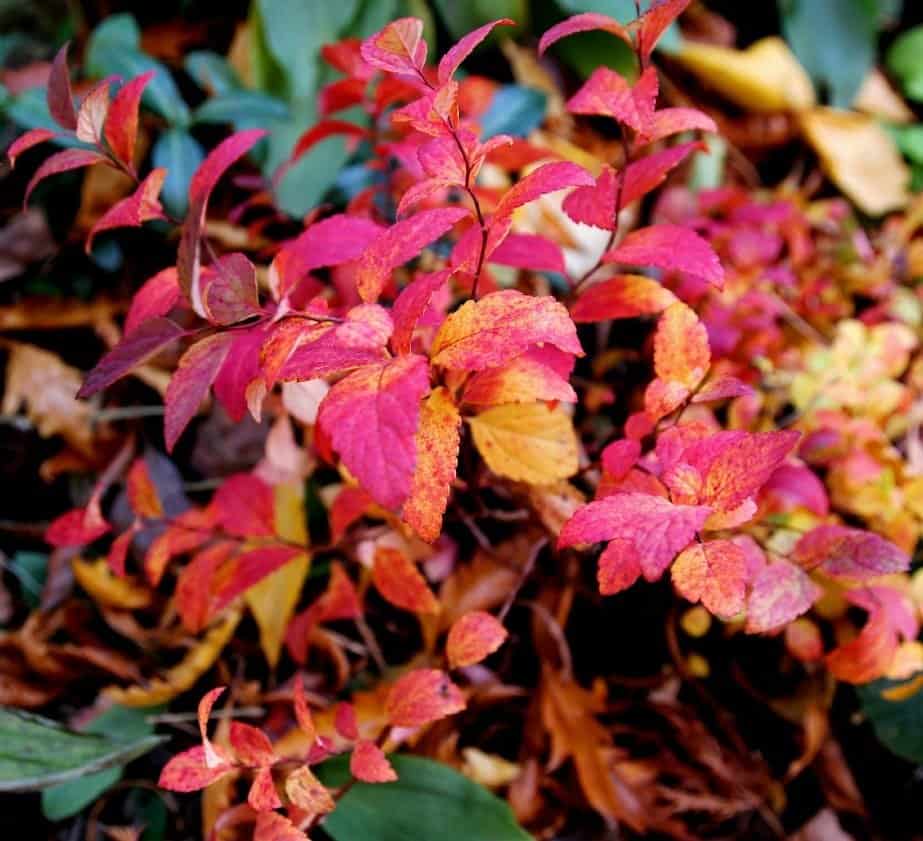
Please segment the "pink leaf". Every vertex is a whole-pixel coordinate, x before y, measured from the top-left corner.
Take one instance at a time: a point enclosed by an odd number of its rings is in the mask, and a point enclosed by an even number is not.
[[[86,398],[107,387],[153,356],[169,344],[185,335],[187,331],[168,319],[158,317],[147,320],[136,327],[130,335],[126,335],[112,350],[107,353],[87,376],[77,396],[81,398]]]
[[[861,580],[905,571],[909,568],[910,557],[897,546],[873,532],[832,524],[824,524],[816,527],[800,538],[791,555],[792,560],[807,570],[820,566],[828,574],[837,578],[849,580]]]
[[[340,454],[344,464],[378,503],[389,508],[396,508],[407,498],[416,460],[415,437],[419,420],[421,399],[429,390],[429,369],[426,359],[420,356],[410,355],[361,368],[334,385],[324,399],[319,410],[318,423],[329,436],[334,448]]]
[[[688,6],[692,0],[656,0],[647,11],[636,21],[632,25],[632,29],[637,32],[638,48],[642,60],[646,60],[653,51],[664,32]]]
[[[504,290],[486,296],[478,300],[469,300],[445,320],[435,338],[431,351],[433,363],[448,368],[470,371],[499,366],[519,355],[537,343],[548,343],[569,354],[583,356],[575,327],[563,305],[550,296],[541,297],[529,296],[515,290]]]
[[[63,128],[74,132],[77,127],[77,115],[74,105],[67,58],[69,43],[61,47],[54,59],[48,81],[46,99],[49,112],[53,119]]]
[[[228,333],[219,333],[201,340],[190,347],[183,355],[165,393],[165,409],[164,432],[168,452],[172,451],[177,440],[202,403],[229,351],[233,336]]]
[[[276,758],[270,740],[263,731],[256,727],[237,721],[231,721],[229,736],[231,746],[240,762],[248,766],[255,767],[273,764]]]
[[[139,227],[145,222],[165,217],[158,197],[168,170],[162,168],[156,168],[140,183],[132,195],[116,203],[96,222],[90,231],[86,241],[85,249],[87,253],[91,252],[93,240],[98,233],[118,227]]]
[[[499,649],[509,634],[500,621],[491,614],[483,611],[471,611],[460,617],[451,627],[446,642],[446,652],[449,663],[453,669],[470,666],[480,662]]]
[[[173,757],[162,770],[158,783],[161,788],[177,792],[193,792],[204,788],[235,770],[230,764],[222,764],[212,767],[206,765],[204,747],[198,745]]]
[[[165,316],[178,303],[180,296],[177,273],[175,267],[167,267],[148,279],[134,295],[125,320],[124,331],[126,335],[132,332],[144,322],[158,316]]]
[[[489,260],[493,263],[536,271],[547,271],[565,273],[565,268],[563,254],[560,246],[543,236],[529,234],[511,233],[504,240],[491,254]]]
[[[104,132],[106,141],[116,158],[133,170],[133,160],[138,128],[139,106],[145,87],[156,74],[156,70],[151,70],[123,85],[114,97],[108,113]]]
[[[515,25],[514,21],[508,18],[503,18],[485,24],[464,36],[445,53],[439,63],[437,78],[441,86],[451,79],[457,69],[473,51],[491,32],[497,25]]]
[[[509,190],[504,195],[496,207],[494,218],[509,216],[513,211],[545,194],[573,186],[588,186],[594,183],[592,176],[583,168],[573,163],[560,161],[546,164],[534,170],[522,178]]]
[[[632,541],[620,539],[613,539],[599,556],[597,578],[601,595],[612,595],[631,587],[641,576],[642,572],[639,553]]]
[[[766,633],[782,627],[807,611],[821,595],[821,589],[798,567],[780,559],[762,569],[754,578],[747,606],[747,633]]]
[[[631,47],[632,41],[628,30],[619,22],[603,14],[589,12],[575,15],[555,25],[545,32],[539,43],[539,54],[543,53],[553,44],[559,40],[570,35],[586,31],[601,30],[609,32],[622,40]]]
[[[201,229],[204,224],[208,201],[212,191],[223,174],[268,133],[260,128],[239,132],[227,138],[211,151],[197,169],[191,180],[189,190],[189,209],[183,227],[178,253],[177,266],[181,288],[196,310],[201,313],[201,307],[197,305],[198,285],[200,270]]]
[[[681,132],[699,130],[717,133],[719,128],[712,119],[699,110],[688,108],[666,108],[654,113],[643,134],[643,142],[652,143]]]
[[[309,841],[308,836],[300,830],[286,817],[278,812],[270,811],[260,811],[257,815],[253,837],[253,841]]]
[[[660,497],[637,493],[619,493],[592,502],[577,511],[565,525],[558,538],[558,547],[564,548],[580,544],[590,544],[605,540],[619,540],[631,543],[639,557],[643,573],[648,580],[656,580],[673,560],[678,552],[685,548],[705,522],[711,510],[708,506],[675,505]]]
[[[288,160],[288,164],[293,164],[318,143],[332,136],[345,136],[353,138],[362,138],[368,136],[368,130],[356,124],[342,120],[323,120],[304,132],[298,139]]]
[[[275,534],[274,505],[274,495],[271,486],[252,473],[239,473],[225,479],[213,498],[212,507],[222,528],[230,534],[241,537],[270,537]]]
[[[421,274],[401,291],[394,303],[392,310],[392,316],[394,323],[394,331],[391,338],[392,349],[397,354],[402,355],[410,352],[414,332],[417,324],[428,308],[433,295],[442,288],[451,275],[451,270],[442,270],[436,272]]]
[[[13,167],[18,156],[27,150],[56,136],[56,132],[47,129],[37,128],[28,131],[15,140],[8,148],[6,152],[10,162],[10,166]]]
[[[112,80],[107,78],[96,84],[83,99],[78,109],[76,135],[79,140],[94,145],[98,145],[102,137],[103,126],[109,107],[110,85]]]
[[[619,263],[637,266],[651,266],[666,271],[680,271],[707,282],[720,289],[724,281],[724,271],[717,256],[709,243],[689,228],[674,225],[662,224],[639,229],[628,234],[620,244],[606,253],[602,259],[607,263]]]
[[[656,70],[648,67],[633,87],[620,73],[603,66],[593,71],[588,80],[568,102],[567,107],[570,113],[610,117],[642,134],[645,132],[653,116],[658,89]]]
[[[199,293],[205,318],[215,324],[228,325],[236,323],[260,314],[255,267],[245,255],[240,253],[229,253],[222,256],[201,272]]]
[[[382,30],[363,41],[361,47],[361,56],[368,64],[377,69],[400,74],[418,76],[426,62],[427,45],[423,37],[423,21],[417,18],[408,17],[396,20],[386,25]]]
[[[705,384],[692,399],[692,403],[703,403],[750,395],[755,393],[753,388],[745,383],[733,377],[718,377]]]
[[[276,790],[270,767],[264,765],[255,775],[248,794],[247,801],[251,808],[258,813],[269,812],[283,806]]]
[[[357,261],[356,282],[360,296],[364,301],[373,302],[377,300],[393,269],[418,256],[427,245],[444,234],[459,221],[469,215],[469,211],[461,207],[426,210],[394,224],[372,242]]]
[[[24,198],[24,206],[28,203],[28,199],[37,185],[47,177],[64,172],[95,164],[106,160],[103,156],[97,152],[90,150],[72,148],[54,154],[45,160],[36,171],[27,186]]]

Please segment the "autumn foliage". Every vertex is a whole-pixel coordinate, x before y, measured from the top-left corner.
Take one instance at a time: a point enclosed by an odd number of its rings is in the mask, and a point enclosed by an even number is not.
[[[270,195],[240,175],[266,131],[240,130],[215,145],[191,178],[188,213],[176,220],[159,203],[166,169],[139,170],[139,108],[151,75],[96,85],[74,106],[66,47],[53,62],[47,105],[60,130],[31,130],[13,143],[7,156],[25,168],[30,148],[62,136],[80,142],[48,156],[31,177],[24,200],[42,180],[79,167],[111,167],[132,180],[134,190],[99,217],[86,238],[155,221],[174,228],[175,259],[136,290],[118,337],[82,382],[79,398],[102,400],[128,375],[148,376],[164,354],[177,360],[163,391],[165,450],[180,449],[203,404],[212,397],[234,421],[271,419],[265,453],[255,470],[236,472],[194,505],[174,506],[149,458],[128,445],[99,476],[86,504],[57,516],[43,538],[71,558],[77,582],[123,630],[135,611],[170,611],[158,633],[184,652],[168,666],[120,675],[105,697],[125,706],[149,707],[194,690],[200,739],[167,761],[159,785],[174,792],[213,791],[210,819],[215,833],[242,827],[259,841],[308,838],[354,784],[327,786],[315,772],[328,758],[346,753],[352,780],[383,785],[399,778],[388,755],[405,746],[448,758],[451,719],[518,694],[485,666],[533,645],[533,719],[550,732],[550,753],[523,766],[509,797],[520,821],[544,832],[554,772],[571,761],[581,801],[611,822],[686,838],[672,814],[664,770],[627,757],[605,726],[606,686],[575,680],[563,630],[584,569],[593,569],[599,597],[669,581],[684,628],[718,621],[729,639],[760,635],[800,669],[849,683],[907,678],[923,666],[917,598],[907,574],[923,520],[917,414],[904,373],[919,387],[918,336],[896,316],[888,254],[907,242],[913,229],[895,222],[876,243],[855,228],[843,199],[812,201],[789,184],[772,193],[731,186],[693,194],[665,183],[719,130],[712,117],[691,107],[665,105],[652,51],[690,0],[661,0],[627,26],[598,13],[577,14],[544,33],[539,52],[577,33],[601,30],[632,48],[635,77],[599,66],[566,102],[565,119],[592,120],[613,138],[611,159],[595,166],[575,149],[482,132],[483,82],[458,70],[480,43],[513,21],[497,20],[468,34],[436,61],[428,55],[421,19],[397,19],[369,38],[328,45],[323,56],[339,76],[321,92],[323,117],[295,144],[286,168],[331,135],[369,147],[377,178],[339,210],[319,206],[291,235],[260,249],[232,250],[210,241],[211,199],[220,190],[246,193],[235,214],[265,221]],[[211,668],[251,615],[274,685],[264,728],[234,717],[257,691],[240,676]],[[572,225],[595,229],[601,249],[574,257]],[[319,662],[336,675],[332,696],[304,687]],[[678,675],[693,681],[702,666],[674,641]],[[891,442],[913,433],[912,470]],[[306,477],[325,474],[320,498],[305,498]],[[855,252],[847,281],[835,256],[849,246]],[[551,588],[532,586],[538,568],[553,571]],[[340,112],[357,105],[364,119],[342,120]],[[366,676],[352,679],[358,650]]]

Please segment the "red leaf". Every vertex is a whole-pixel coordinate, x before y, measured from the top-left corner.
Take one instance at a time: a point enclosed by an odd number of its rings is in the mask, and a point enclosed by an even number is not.
[[[716,254],[708,242],[689,228],[673,225],[662,224],[635,230],[628,234],[621,243],[602,256],[605,263],[620,263],[637,266],[652,266],[665,271],[680,271],[707,282],[719,288],[723,287],[724,271]]]
[[[652,143],[681,132],[700,130],[717,133],[718,128],[714,120],[699,110],[688,108],[666,108],[654,113],[640,140],[645,143]]]
[[[377,69],[405,75],[420,76],[426,61],[427,45],[423,37],[423,21],[417,18],[405,17],[394,21],[386,25],[382,30],[363,41],[361,47],[361,56],[368,64]]]
[[[219,581],[214,592],[209,618],[222,610],[236,598],[285,565],[303,552],[297,547],[276,545],[259,547],[243,551],[226,564],[226,570],[222,570]]]
[[[560,246],[546,238],[538,235],[510,233],[490,255],[489,262],[537,271],[565,272],[564,257]]]
[[[622,40],[629,46],[633,46],[629,32],[621,23],[603,14],[589,12],[572,16],[550,28],[543,35],[539,43],[539,54],[543,53],[553,44],[559,40],[570,35],[586,31],[601,30],[609,32]]]
[[[387,601],[399,608],[419,614],[435,614],[441,609],[439,603],[414,563],[401,551],[387,547],[381,547],[376,551],[372,575],[373,584]]]
[[[648,67],[633,87],[620,73],[603,66],[597,68],[579,90],[566,104],[571,113],[610,117],[628,126],[640,134],[644,134],[652,119],[658,91],[656,70]]]
[[[198,284],[200,268],[201,230],[204,224],[208,201],[212,191],[223,174],[268,133],[260,128],[235,133],[223,141],[209,153],[194,173],[189,185],[189,208],[182,232],[178,253],[177,266],[181,287],[184,293],[192,302],[196,311],[200,311],[193,296],[198,294]]]
[[[742,611],[744,607],[747,578],[746,557],[742,548],[730,540],[717,540],[690,546],[679,555],[671,570],[674,585],[679,593],[691,602],[701,601],[705,608],[714,614],[729,620]]]
[[[86,253],[90,253],[94,237],[100,232],[120,227],[140,227],[144,222],[164,218],[159,195],[168,170],[161,168],[156,168],[140,183],[132,195],[117,202],[94,224],[88,235],[85,246]]]
[[[439,63],[437,77],[440,86],[449,81],[457,69],[473,51],[491,32],[497,25],[515,25],[514,21],[508,18],[502,18],[483,25],[464,36],[445,53]]]
[[[564,526],[558,538],[558,548],[618,539],[631,544],[639,557],[644,577],[651,581],[657,580],[679,552],[687,546],[708,517],[711,509],[705,506],[675,505],[660,497],[637,493],[618,493],[592,502],[577,511]]]
[[[262,811],[257,814],[254,832],[253,841],[310,841],[307,835],[296,827],[288,818],[277,812],[271,811]]]
[[[368,136],[368,130],[354,123],[341,120],[322,120],[303,133],[298,139],[288,159],[288,165],[293,164],[311,149],[316,144],[330,137],[343,135],[354,138],[362,138]]]
[[[213,323],[221,325],[231,325],[260,314],[255,267],[245,255],[240,253],[224,254],[202,272],[200,278],[200,297],[205,317]]]
[[[139,106],[145,87],[156,74],[156,70],[150,70],[123,85],[112,100],[105,126],[105,139],[116,158],[134,171],[133,160],[138,128]]]
[[[898,547],[875,533],[833,524],[824,524],[816,527],[800,538],[791,555],[792,560],[805,569],[813,569],[821,565],[825,573],[836,578],[856,581],[905,571],[909,568],[910,557]]]
[[[9,159],[11,168],[13,167],[18,156],[29,149],[56,136],[56,132],[47,129],[37,128],[26,132],[15,140],[6,150],[6,154]]]
[[[272,775],[271,767],[265,766],[259,769],[254,778],[248,793],[247,802],[256,812],[269,812],[282,806],[282,803],[278,795]]]
[[[269,765],[275,762],[276,758],[271,742],[263,731],[250,725],[233,720],[230,725],[230,743],[240,762],[251,767],[257,767]]]
[[[119,577],[126,577],[126,565],[128,553],[131,548],[135,536],[142,527],[136,522],[114,540],[111,545],[107,557],[107,563],[114,574]]]
[[[60,548],[82,546],[90,543],[110,531],[111,525],[104,519],[100,510],[98,501],[91,501],[89,505],[84,508],[76,508],[56,518],[49,526],[44,535],[45,541],[51,545]]]
[[[498,405],[506,403],[525,403],[537,401],[550,401],[577,402],[577,395],[567,381],[574,357],[562,353],[552,347],[546,346],[540,349],[533,349],[511,360],[501,367],[489,368],[474,374],[468,381],[463,394],[463,402],[476,405]],[[548,362],[552,353],[561,356],[570,362],[563,371],[564,375]]]
[[[286,347],[271,345],[267,348],[281,351],[280,355],[283,360],[281,367],[278,371],[278,379],[285,381],[302,381],[320,377],[333,376],[358,368],[381,362],[385,356],[383,348],[351,347],[343,344],[335,330],[325,328],[315,340],[296,344],[295,348],[288,347],[290,355],[285,357]],[[274,367],[268,366],[266,356],[267,346],[264,345],[263,359],[264,375],[268,380]],[[310,328],[302,328],[307,330],[311,336]],[[291,334],[286,338],[293,338]]]
[[[627,540],[613,539],[599,556],[597,578],[601,595],[611,595],[623,591],[634,584],[642,574],[640,557],[634,543]]]
[[[572,306],[571,315],[575,322],[584,323],[657,314],[664,310],[677,300],[674,294],[653,279],[640,275],[618,275],[588,287]]]
[[[429,390],[429,367],[425,358],[413,354],[359,369],[334,385],[324,399],[319,409],[318,424],[325,430],[344,464],[378,503],[389,508],[397,508],[407,498],[416,460],[415,440],[420,414],[420,401]]]
[[[637,462],[641,454],[641,444],[636,440],[627,438],[612,442],[604,449],[601,455],[601,462],[606,473],[615,480],[622,479]]]
[[[229,534],[240,537],[272,537],[275,533],[275,505],[273,488],[253,473],[240,473],[225,479],[213,498],[212,505],[220,525]]]
[[[452,668],[466,667],[480,662],[499,648],[507,638],[508,633],[501,623],[492,615],[483,611],[472,611],[459,618],[452,626],[447,637],[446,652],[449,663]]]
[[[308,742],[313,745],[317,737],[317,733],[315,724],[306,700],[303,679],[300,673],[297,673],[294,679],[294,708],[297,722],[301,730],[308,738]]]
[[[632,24],[631,29],[637,33],[638,47],[642,60],[646,60],[653,51],[661,36],[666,30],[690,4],[691,0],[656,0],[645,13]]]
[[[164,432],[167,451],[171,453],[177,441],[207,395],[212,384],[229,351],[233,336],[227,333],[219,333],[201,340],[190,347],[183,355],[165,393],[164,401],[165,407]]]
[[[77,129],[77,115],[74,105],[67,58],[69,43],[61,47],[54,59],[48,80],[46,95],[48,110],[53,119],[63,128],[72,131]]]
[[[394,322],[394,331],[391,338],[391,347],[396,354],[403,355],[411,351],[413,334],[418,322],[428,308],[433,295],[442,288],[451,274],[450,270],[442,270],[436,272],[421,274],[401,291],[394,303],[391,314]]]
[[[125,320],[124,329],[125,336],[131,333],[143,323],[158,316],[165,316],[179,302],[180,294],[176,269],[172,266],[162,270],[147,280],[134,295]]]
[[[583,168],[573,163],[560,161],[544,164],[523,177],[509,190],[505,193],[495,209],[494,218],[509,216],[518,208],[548,193],[575,186],[589,186],[595,183],[593,177]]]
[[[419,669],[406,674],[392,685],[386,700],[386,711],[391,724],[400,727],[420,727],[463,710],[466,705],[461,692],[443,671],[432,669]]]
[[[461,416],[447,389],[442,386],[432,392],[422,405],[419,425],[415,441],[416,463],[409,496],[402,511],[402,519],[411,526],[421,539],[431,543],[436,541],[441,533],[442,521],[456,473],[460,439]]]
[[[539,343],[548,343],[569,354],[582,356],[583,352],[576,334],[576,329],[563,305],[551,297],[538,297],[526,295],[515,290],[505,290],[485,296],[478,300],[469,300],[445,320],[435,338],[431,350],[432,364],[459,370],[480,370],[501,365]]]
[[[381,748],[373,742],[368,740],[360,740],[355,746],[350,757],[350,772],[358,780],[368,783],[384,783],[396,781],[398,777]]]
[[[232,541],[218,541],[211,544],[195,555],[179,574],[175,592],[177,609],[182,620],[184,627],[192,633],[197,633],[205,627],[217,611],[214,605],[213,592],[213,583],[219,570],[234,555],[239,547]]]
[[[346,702],[341,702],[336,705],[334,712],[334,726],[337,733],[344,739],[351,741],[356,741],[359,737],[359,733],[355,707],[351,704]]]
[[[371,243],[358,259],[355,279],[360,296],[364,301],[373,302],[377,300],[393,269],[418,256],[426,246],[444,234],[463,218],[469,216],[469,211],[460,207],[425,210],[394,224]]]
[[[130,335],[126,335],[110,352],[106,354],[87,376],[76,397],[87,398],[107,387],[153,356],[169,344],[187,334],[185,330],[170,320],[163,318],[152,318],[137,326]]]
[[[203,751],[203,762],[210,768],[219,767],[227,763],[210,741],[207,734],[207,726],[213,707],[217,700],[227,688],[222,686],[212,689],[201,698],[197,707],[197,717]]]
[[[820,596],[822,591],[800,568],[783,560],[779,560],[761,569],[754,578],[747,605],[747,633],[765,633],[779,629],[807,611]]]
[[[574,221],[609,230],[613,229],[619,175],[609,166],[603,168],[594,186],[576,188],[566,197],[562,206],[564,210]],[[658,151],[630,164],[625,170],[621,196],[621,207],[625,207],[662,184],[669,172],[681,163],[694,150],[704,148],[700,142],[688,142]]]
[[[76,148],[71,148],[54,154],[45,160],[36,171],[29,182],[26,189],[23,204],[26,205],[31,194],[37,185],[47,177],[98,163],[106,160],[103,156],[95,151]]]
[[[212,767],[206,766],[204,749],[200,744],[173,757],[162,770],[158,783],[160,787],[171,791],[187,793],[202,789],[234,771],[234,767],[229,764],[222,764]]]
[[[334,543],[340,541],[350,526],[364,516],[373,503],[373,501],[366,491],[358,487],[344,486],[337,495],[330,508],[330,521],[331,537]]]

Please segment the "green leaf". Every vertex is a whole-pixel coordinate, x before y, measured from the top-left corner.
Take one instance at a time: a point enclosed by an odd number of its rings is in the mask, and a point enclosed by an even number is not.
[[[517,824],[509,806],[486,789],[443,764],[419,757],[394,755],[389,757],[399,779],[394,783],[374,784],[356,783],[340,801],[336,810],[324,820],[324,829],[337,841],[487,841],[528,841],[531,837]],[[350,779],[347,757],[341,756],[323,763],[317,770],[319,778],[327,785],[341,786]]]
[[[138,730],[123,731],[109,719],[98,725],[107,733],[78,733],[67,729],[58,723],[38,716],[0,706],[0,792],[39,790],[72,781],[114,766],[120,766],[147,752],[166,738],[152,734],[140,735]],[[142,711],[130,711],[135,715]],[[119,712],[112,716],[127,714]]]
[[[901,152],[907,159],[916,164],[923,164],[923,124],[906,125],[890,125],[885,127],[895,140]]]
[[[481,117],[482,135],[484,139],[500,134],[507,134],[520,137],[525,137],[541,124],[544,118],[547,104],[547,96],[539,90],[517,85],[504,85],[497,90],[487,110]]]
[[[194,172],[204,158],[204,151],[198,141],[183,129],[177,128],[164,132],[157,140],[152,150],[152,163],[154,167],[167,167],[167,175],[160,196],[168,210],[176,216],[184,216],[188,203],[188,187]]]
[[[8,570],[15,575],[19,582],[22,597],[30,609],[34,609],[38,607],[47,574],[48,555],[43,553],[19,550],[13,555],[8,564]]]
[[[917,26],[905,32],[898,37],[889,49],[886,56],[886,64],[891,73],[900,80],[905,93],[909,97],[917,101],[923,101],[923,26]]]
[[[883,691],[902,684],[896,682],[882,679],[856,688],[864,713],[871,722],[879,740],[894,753],[917,763],[923,763],[923,693],[917,692],[904,700],[892,701],[882,696]]]
[[[463,0],[434,0],[434,5],[452,37],[458,39],[481,25],[500,18],[509,18],[516,22],[517,28],[504,28],[503,37],[510,37],[527,24],[529,17],[529,6],[526,0]]]
[[[44,790],[41,794],[41,807],[43,816],[50,821],[60,821],[78,814],[87,806],[99,798],[104,792],[121,779],[123,772],[122,766],[115,766],[99,772],[80,777]]]
[[[192,119],[194,123],[231,123],[235,125],[235,130],[262,126],[267,122],[278,120],[287,120],[291,117],[288,104],[273,96],[257,91],[239,90],[225,93],[208,100],[195,110]]]
[[[182,98],[168,69],[161,63],[142,52],[140,48],[140,31],[133,17],[128,13],[110,16],[93,31],[87,45],[85,68],[89,75],[100,78],[111,75],[118,75],[126,81],[153,69],[157,73],[145,89],[143,103],[175,125],[185,125],[189,118],[189,110]]]
[[[240,89],[242,84],[235,70],[224,57],[214,52],[202,50],[190,52],[184,59],[183,67],[199,86],[214,96],[220,96]]]
[[[794,52],[816,83],[827,88],[831,105],[841,108],[849,107],[875,60],[878,10],[875,0],[779,0],[784,34]]]

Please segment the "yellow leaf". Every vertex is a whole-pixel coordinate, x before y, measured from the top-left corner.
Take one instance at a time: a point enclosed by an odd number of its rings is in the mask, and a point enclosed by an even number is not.
[[[809,76],[783,40],[777,37],[765,38],[742,50],[684,40],[682,48],[676,57],[691,72],[732,102],[750,111],[771,112],[790,110],[801,110],[813,107],[816,101],[814,89]]]
[[[545,403],[529,404],[510,404],[493,407],[469,420],[475,444],[490,469],[499,475],[532,484],[549,484],[573,475],[578,470],[578,443],[570,418],[561,408],[550,409]]]
[[[195,647],[191,649],[181,661],[145,686],[139,685],[126,688],[108,687],[104,693],[115,703],[133,707],[146,707],[166,703],[192,687],[205,672],[213,665],[232,636],[241,618],[240,609],[233,609],[226,612]]]
[[[818,108],[801,115],[801,127],[808,141],[815,150],[828,177],[865,213],[876,216],[904,207],[909,199],[908,191],[910,172],[892,138],[871,116],[827,108]]]
[[[131,610],[145,607],[151,603],[151,591],[125,578],[120,578],[113,574],[105,558],[101,558],[91,562],[76,557],[72,562],[72,569],[76,580],[97,604],[115,608]]]
[[[306,552],[296,556],[282,567],[248,590],[245,599],[259,627],[261,646],[269,664],[274,667],[278,663],[286,629],[296,606],[310,564],[309,556]],[[282,484],[275,487],[275,526],[277,534],[285,540],[307,546],[308,538],[306,529],[303,490],[300,485]]]

